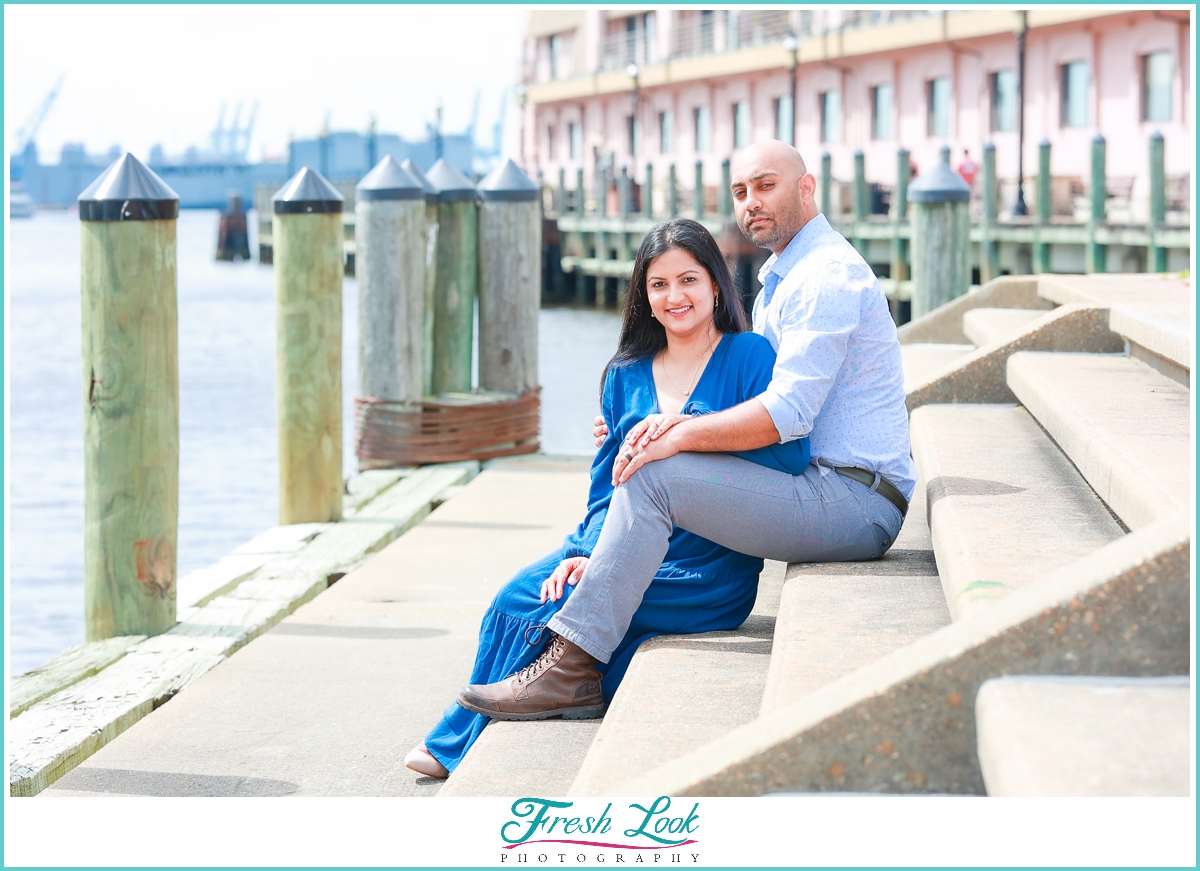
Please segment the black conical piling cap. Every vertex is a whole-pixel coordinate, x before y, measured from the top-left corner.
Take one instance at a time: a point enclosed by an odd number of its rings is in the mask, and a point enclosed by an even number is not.
[[[326,213],[339,213],[343,211],[344,199],[337,189],[318,172],[310,167],[304,167],[291,178],[273,195],[272,200],[275,214]]]
[[[362,178],[356,187],[356,199],[363,201],[418,200],[423,199],[425,194],[423,186],[390,155],[386,155],[381,161]]]
[[[478,188],[480,197],[487,201],[521,202],[536,201],[539,196],[539,186],[530,179],[510,158],[486,176],[480,183]],[[622,170],[623,176],[626,171],[623,166]]]
[[[969,202],[971,190],[962,177],[951,168],[948,160],[949,150],[944,148],[941,160],[929,171],[920,175],[907,188],[907,201],[912,203]]]
[[[411,158],[407,158],[401,163],[401,167],[420,182],[425,192],[425,200],[427,204],[436,204],[439,199],[438,191],[430,182],[423,171],[413,162]]]
[[[471,201],[477,199],[477,192],[475,187],[467,177],[443,158],[437,160],[427,174],[428,181],[438,192],[440,202],[452,202]]]
[[[83,221],[125,221],[178,219],[179,199],[177,194],[156,174],[128,152],[114,161],[98,178],[81,193],[78,199],[79,218]]]

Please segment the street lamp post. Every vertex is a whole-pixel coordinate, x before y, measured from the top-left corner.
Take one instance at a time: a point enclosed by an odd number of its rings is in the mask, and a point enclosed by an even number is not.
[[[1028,214],[1023,189],[1023,151],[1024,135],[1025,57],[1027,22],[1027,12],[1019,11],[1016,31],[1018,54],[1017,89],[1018,171],[1016,201],[1013,212],[1014,216],[1024,216]]]
[[[788,143],[796,146],[797,106],[797,74],[799,42],[795,34],[789,31],[783,42],[784,49],[790,53],[790,64],[789,68],[790,90],[791,120]]]

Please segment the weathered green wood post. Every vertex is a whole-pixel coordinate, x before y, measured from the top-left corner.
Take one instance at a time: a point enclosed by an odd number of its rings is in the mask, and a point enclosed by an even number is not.
[[[719,210],[722,217],[731,217],[733,213],[731,183],[731,163],[729,157],[722,160],[721,190],[719,200]]]
[[[583,168],[578,168],[576,176],[575,201],[574,206],[576,217],[582,217],[585,212],[585,197],[584,174]],[[575,289],[575,302],[581,306],[586,305],[586,278],[581,264],[577,264],[574,271]],[[578,231],[575,235],[578,247],[578,255],[580,259],[588,257],[585,234]]]
[[[388,154],[356,185],[356,271],[359,300],[359,396],[418,404],[424,395],[425,265],[427,242],[425,222],[424,187]]]
[[[831,185],[832,181],[831,162],[831,155],[827,152],[822,154],[821,163],[820,210],[827,218],[831,219],[830,211],[831,203]]]
[[[596,172],[596,187],[597,205],[596,212],[601,217],[607,217],[608,175],[608,171],[607,167],[599,166]]]
[[[565,213],[566,209],[567,200],[565,168],[560,167],[558,174],[558,185],[554,197],[554,207],[556,215],[560,216]]]
[[[1096,241],[1098,229],[1104,224],[1106,216],[1106,141],[1098,132],[1092,141],[1091,148],[1090,196],[1091,204],[1087,233],[1087,243],[1085,261],[1085,271],[1089,273],[1101,273],[1106,271],[1107,247]]]
[[[425,243],[424,256],[424,324],[422,341],[423,357],[423,395],[431,395],[433,371],[437,236],[438,232],[438,192],[417,165],[409,158],[400,163],[402,168],[420,184],[424,192]]]
[[[694,179],[694,201],[693,205],[694,217],[698,221],[703,219],[704,215],[704,197],[703,174],[703,164],[701,160],[697,160],[695,164]]]
[[[577,169],[576,178],[574,211],[579,215],[585,214],[586,198],[584,180],[584,172],[583,168]]]
[[[856,230],[853,240],[854,247],[865,257],[867,253],[867,241],[858,235],[857,230],[860,223],[866,221],[869,210],[867,182],[865,176],[865,155],[861,149],[855,152],[854,159],[854,169],[855,173],[853,193],[853,208]]]
[[[478,277],[478,213],[476,188],[466,176],[444,159],[438,159],[426,176],[438,193],[438,233],[436,253],[436,281],[434,297],[434,348],[431,390],[432,395],[471,392],[474,316]],[[535,206],[539,194],[535,184],[531,181]]]
[[[647,218],[653,218],[654,204],[653,192],[654,190],[654,172],[652,163],[647,162],[645,169],[645,180],[643,200],[641,204],[642,208],[642,214]]]
[[[175,625],[179,463],[176,222],[180,201],[173,190],[128,152],[111,164],[78,198],[81,227],[82,357],[84,422],[84,576],[85,637],[88,642],[116,636],[161,634]]]
[[[918,177],[907,190],[913,213],[913,242],[911,254],[913,288],[911,308],[913,320],[967,292],[970,279],[968,252],[970,227],[968,209],[971,188],[949,165],[949,148],[941,149],[941,160],[934,168]]]
[[[1149,270],[1153,272],[1164,272],[1167,268],[1167,249],[1156,245],[1156,235],[1166,216],[1165,153],[1164,138],[1161,132],[1155,131],[1149,138],[1149,164],[1150,186],[1149,217],[1150,245],[1148,249],[1148,258]]]
[[[983,237],[980,248],[980,284],[986,283],[1000,275],[997,241],[992,237],[998,213],[995,145],[991,142],[984,144],[983,153],[982,227]]]
[[[273,233],[277,307],[276,395],[280,472],[280,524],[339,521],[342,513],[342,389],[341,366],[343,250],[343,196],[323,177],[311,167],[304,167],[273,196]]]
[[[909,177],[909,152],[901,147],[897,154],[897,179],[893,190],[891,208],[893,227],[893,234],[891,242],[891,277],[895,283],[897,300],[899,296],[899,283],[909,279],[908,240],[901,237],[901,228],[907,219],[907,196]]]
[[[622,166],[618,180],[618,194],[619,214],[622,220],[627,220],[631,210],[631,181],[628,172],[628,166]]]
[[[538,317],[541,281],[541,222],[536,187],[514,162],[508,160],[482,180],[479,186],[480,207],[479,228],[479,364],[480,384],[484,389],[520,395],[537,388]]]
[[[668,180],[668,214],[669,218],[674,219],[679,216],[679,210],[678,181],[675,163],[671,163],[669,167]]]
[[[1040,239],[1041,230],[1049,224],[1052,210],[1051,165],[1051,142],[1044,138],[1039,145],[1039,166],[1037,186],[1037,209],[1033,265],[1035,274],[1050,272],[1050,244]]]

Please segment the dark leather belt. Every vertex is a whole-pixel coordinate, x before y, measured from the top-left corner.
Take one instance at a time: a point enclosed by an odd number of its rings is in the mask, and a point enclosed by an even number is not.
[[[880,482],[875,491],[897,507],[903,517],[905,517],[908,509],[908,502],[897,489],[880,475]],[[876,478],[875,473],[856,467],[834,467],[834,471],[840,475],[857,481],[869,487],[873,486]]]

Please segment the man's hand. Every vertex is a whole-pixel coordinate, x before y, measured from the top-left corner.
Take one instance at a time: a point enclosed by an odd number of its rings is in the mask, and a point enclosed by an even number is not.
[[[602,447],[608,435],[608,427],[602,416],[597,416],[594,420],[594,426],[593,433],[595,441],[595,446],[598,448]]]
[[[676,427],[669,430],[661,437],[648,443],[644,448],[638,448],[623,444],[621,451],[614,464],[613,473],[613,485],[617,486],[627,481],[636,471],[649,462],[664,459],[678,453],[681,449],[677,435],[681,431],[682,427]]]
[[[677,424],[690,419],[690,415],[676,414],[651,414],[636,425],[627,437],[625,446],[637,448],[644,448],[650,442],[659,438]]]
[[[544,603],[548,600],[557,601],[563,596],[565,583],[574,586],[580,581],[588,561],[588,557],[573,557],[562,561],[551,576],[544,581],[541,590],[540,602]]]

